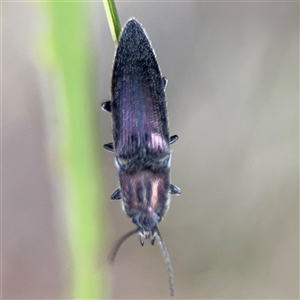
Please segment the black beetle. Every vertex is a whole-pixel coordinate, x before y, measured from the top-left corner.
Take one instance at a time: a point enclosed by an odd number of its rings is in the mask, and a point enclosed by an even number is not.
[[[119,174],[120,188],[114,191],[110,197],[113,201],[121,198],[124,211],[138,227],[120,238],[110,255],[110,261],[113,262],[122,243],[133,234],[138,233],[141,245],[145,244],[143,239],[150,239],[153,246],[156,236],[159,241],[167,263],[171,296],[174,295],[172,270],[170,258],[163,240],[157,226],[169,209],[170,201],[170,194],[178,195],[182,191],[170,182],[170,162],[171,158],[170,145],[178,139],[178,135],[169,136],[169,129],[166,105],[165,90],[167,82],[166,78],[162,76],[152,47],[146,33],[141,25],[134,19],[130,19],[126,24],[120,36],[114,60],[111,89],[111,101],[102,103],[102,108],[112,114],[113,142],[104,145],[105,149],[115,153],[115,160]]]

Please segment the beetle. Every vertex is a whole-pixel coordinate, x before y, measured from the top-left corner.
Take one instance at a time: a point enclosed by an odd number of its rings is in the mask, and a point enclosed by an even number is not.
[[[114,59],[111,86],[111,101],[102,102],[102,109],[112,113],[112,120],[113,142],[104,145],[104,149],[115,153],[115,162],[118,169],[120,186],[109,196],[113,200],[121,200],[124,211],[136,225],[137,229],[131,231],[120,238],[111,252],[109,259],[113,262],[122,243],[133,234],[138,233],[141,245],[144,245],[144,239],[151,239],[152,246],[158,237],[168,268],[169,283],[171,296],[174,294],[172,268],[168,252],[157,225],[168,211],[170,204],[170,194],[179,195],[182,191],[170,182],[170,162],[171,158],[170,145],[178,140],[178,136],[173,134],[170,138],[167,112],[165,91],[167,83],[167,78],[163,77],[159,68],[154,51],[145,31],[135,18],[128,20],[120,36]]]

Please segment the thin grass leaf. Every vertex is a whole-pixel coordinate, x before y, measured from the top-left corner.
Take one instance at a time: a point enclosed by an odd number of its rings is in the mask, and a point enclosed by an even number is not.
[[[115,47],[117,47],[118,43],[118,39],[121,31],[121,27],[119,19],[118,14],[114,0],[103,0],[103,2],[107,18],[111,33],[112,37]]]
[[[90,20],[91,20],[89,4],[82,2],[49,2],[44,5],[51,28],[48,40],[48,47],[52,50],[44,55],[51,53],[52,69],[52,74],[55,79],[54,84],[55,95],[54,106],[57,119],[56,135],[59,159],[59,167],[63,198],[65,206],[65,213],[63,217],[67,227],[68,252],[66,256],[70,272],[67,276],[67,280],[69,281],[66,298],[87,299],[99,299],[104,298],[103,291],[104,286],[103,277],[98,264],[104,237],[103,226],[103,211],[100,207],[101,203],[103,186],[98,158],[96,131],[97,122],[96,107],[97,103],[93,101],[90,93],[91,53],[89,46]]]

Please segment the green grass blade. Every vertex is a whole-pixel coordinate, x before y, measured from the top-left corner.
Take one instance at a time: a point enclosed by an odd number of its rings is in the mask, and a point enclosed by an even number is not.
[[[96,132],[96,119],[97,103],[91,99],[90,85],[91,81],[91,51],[89,50],[90,16],[90,5],[83,2],[49,2],[44,5],[51,27],[47,43],[48,49],[44,54],[52,57],[45,57],[46,61],[50,59],[52,72],[55,78],[54,87],[56,95],[54,102],[55,111],[58,123],[56,134],[59,157],[59,168],[61,175],[65,208],[65,222],[67,226],[67,237],[69,244],[69,250],[66,259],[71,268],[68,278],[67,298],[86,299],[99,299],[104,298],[103,294],[104,282],[99,266],[99,259],[104,238],[103,212],[101,205],[103,183],[100,174],[100,164],[99,166]]]
[[[121,31],[121,27],[117,11],[116,6],[114,0],[103,0],[103,2],[107,18],[111,33],[113,41],[115,45],[116,48],[118,44],[118,39]]]

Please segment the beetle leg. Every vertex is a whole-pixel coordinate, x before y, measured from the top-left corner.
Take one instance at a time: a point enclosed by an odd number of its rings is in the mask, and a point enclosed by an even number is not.
[[[106,111],[111,113],[111,101],[105,101],[107,102],[103,102],[101,105],[101,108]]]
[[[168,81],[166,77],[162,77],[163,84],[164,88],[164,92],[166,89]]]
[[[172,144],[176,142],[179,138],[179,136],[178,135],[174,135],[170,137],[170,144]]]
[[[120,188],[118,188],[111,194],[110,199],[113,200],[120,200],[122,198],[121,193],[121,192]]]
[[[113,142],[105,144],[103,146],[104,149],[110,152],[114,152],[114,147]]]
[[[181,194],[181,189],[178,187],[172,184],[170,186],[170,194],[174,195],[178,195]]]
[[[141,235],[139,235],[139,238],[141,246],[144,246],[144,241]]]

